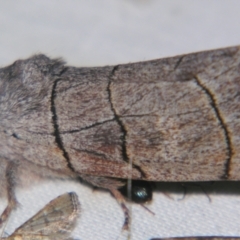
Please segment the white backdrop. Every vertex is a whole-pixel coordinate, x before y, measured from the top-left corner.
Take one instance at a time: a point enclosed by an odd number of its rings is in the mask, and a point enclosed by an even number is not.
[[[147,60],[180,54],[240,44],[240,1],[236,0],[140,0],[91,0],[87,1],[75,0],[38,0],[32,1],[22,0],[16,1],[10,0],[6,1],[0,0],[0,66],[5,66],[20,58],[25,58],[35,53],[44,53],[51,57],[63,57],[69,65],[82,66],[98,66]],[[189,194],[181,201],[176,200],[182,196],[181,186],[178,191],[170,194],[171,198],[160,192],[155,192],[153,202],[148,206],[156,215],[152,215],[140,206],[133,204],[128,204],[132,211],[131,240],[145,240],[154,237],[160,237],[214,235],[223,235],[240,236],[240,190],[231,192],[235,194],[216,194],[210,192],[209,197],[213,201],[209,202],[207,195],[200,190],[197,194]],[[12,216],[5,231],[10,233],[49,201],[59,195],[67,191],[77,191],[82,207],[81,216],[73,235],[76,239],[126,239],[129,233],[120,231],[123,221],[123,213],[117,203],[108,192],[94,191],[90,188],[74,182],[55,181],[51,182],[43,182],[28,189],[18,191],[17,196],[21,206]],[[4,208],[6,202],[0,201],[0,211]]]

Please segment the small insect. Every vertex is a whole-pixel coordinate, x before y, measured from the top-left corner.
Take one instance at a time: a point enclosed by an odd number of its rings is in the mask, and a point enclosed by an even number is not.
[[[152,186],[150,182],[142,181],[136,181],[132,180],[130,185],[130,189],[129,190],[128,185],[126,185],[118,190],[123,194],[123,195],[126,198],[136,203],[144,203],[148,202],[152,200]]]
[[[202,236],[200,237],[184,237],[168,238],[153,238],[150,240],[239,240],[240,238],[240,237],[229,237],[213,236],[205,236],[207,237]]]
[[[59,196],[51,201],[43,208],[25,223],[15,230],[13,234],[8,237],[1,239],[10,240],[63,240],[67,239],[70,240],[69,236],[76,225],[76,221],[79,215],[80,209],[80,205],[77,194],[74,192],[70,192]]]

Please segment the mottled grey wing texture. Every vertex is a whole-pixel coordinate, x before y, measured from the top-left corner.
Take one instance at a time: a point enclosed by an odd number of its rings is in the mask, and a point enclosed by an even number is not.
[[[80,205],[76,193],[73,192],[64,194],[53,200],[49,203],[35,215],[30,219],[18,228],[15,231],[8,239],[13,239],[17,236],[21,236],[24,239],[68,239],[68,237],[75,226],[78,215],[79,217]]]
[[[239,47],[226,48],[149,61],[102,68],[69,68],[62,76],[56,87],[56,97],[54,101],[58,118],[60,138],[69,157],[72,166],[78,173],[99,176],[139,179],[157,181],[199,181],[222,180],[240,180],[240,136],[240,52]],[[132,168],[128,167],[132,162]]]
[[[74,177],[81,176],[84,180],[88,176],[138,179],[150,181],[199,181],[222,180],[240,180],[240,66],[240,53],[239,46],[214,50],[143,62],[115,66],[88,68],[79,68],[67,66],[61,61],[38,54],[28,59],[17,61],[8,67],[0,69],[0,123],[1,137],[0,141],[1,157],[0,180],[2,184],[0,194],[6,195],[6,190],[3,186],[7,185],[6,172],[17,172],[22,183],[37,174],[44,177]],[[96,185],[106,188],[118,188],[118,184],[109,187],[104,184]]]

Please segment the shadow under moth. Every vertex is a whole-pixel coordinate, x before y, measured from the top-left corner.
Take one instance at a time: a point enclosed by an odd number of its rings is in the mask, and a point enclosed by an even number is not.
[[[124,197],[119,189],[126,185],[128,179],[139,180],[143,183],[151,181],[157,182],[164,181],[178,182],[240,180],[240,47],[226,48],[155,60],[114,66],[82,68],[68,66],[60,59],[51,59],[44,55],[35,55],[25,60],[18,60],[11,65],[0,69],[0,196],[8,199],[8,203],[0,218],[0,226],[8,217],[17,204],[15,189],[28,184],[37,177],[42,178],[80,178],[94,186],[109,190],[123,208],[125,215],[124,227],[127,228],[129,217],[127,208],[124,203]],[[135,194],[142,200],[145,187],[140,187]]]

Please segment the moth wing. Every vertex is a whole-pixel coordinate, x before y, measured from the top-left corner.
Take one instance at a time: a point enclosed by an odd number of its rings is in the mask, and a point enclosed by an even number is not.
[[[76,221],[79,215],[80,209],[80,205],[77,194],[73,192],[69,192],[71,193],[66,193],[49,202],[46,206],[42,209],[30,219],[18,228],[15,231],[10,237],[19,235],[24,236],[36,236],[38,240],[39,239],[70,239],[68,237],[76,225]],[[42,238],[38,238],[38,237],[42,236]]]

